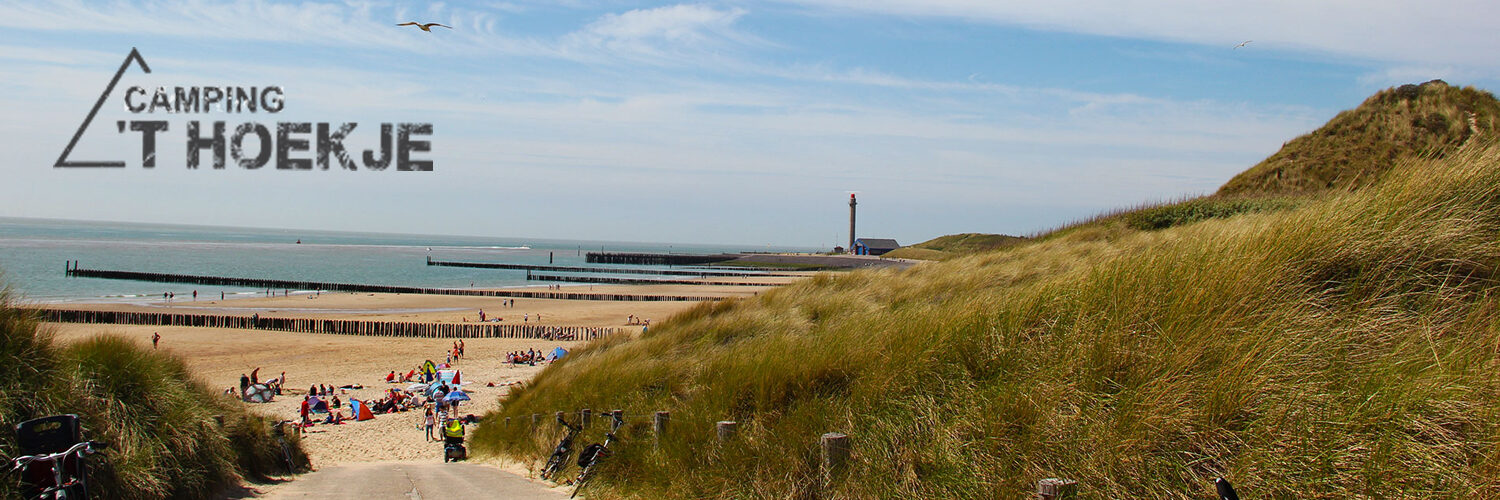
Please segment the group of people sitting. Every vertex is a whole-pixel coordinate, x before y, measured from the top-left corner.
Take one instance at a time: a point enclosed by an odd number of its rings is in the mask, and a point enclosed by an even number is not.
[[[372,412],[376,414],[382,414],[408,411],[422,406],[416,397],[402,390],[401,389],[388,389],[382,398],[369,402]]]
[[[531,349],[524,351],[514,351],[507,354],[506,362],[510,364],[525,364],[533,366],[538,362],[546,362],[544,353]]]
[[[627,318],[627,325],[635,326],[639,326],[643,325],[649,327],[651,320],[647,318],[644,318],[633,315],[629,315]]]

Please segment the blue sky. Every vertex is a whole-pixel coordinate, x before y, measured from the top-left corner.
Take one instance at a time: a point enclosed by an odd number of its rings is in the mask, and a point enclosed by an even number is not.
[[[1031,233],[1114,208],[1202,194],[1381,88],[1436,78],[1493,90],[1500,73],[1500,41],[1489,24],[1500,15],[1495,2],[1075,0],[1071,1],[885,0],[657,3],[576,0],[564,2],[168,2],[123,0],[108,2],[34,2],[0,4],[0,133],[6,149],[0,216],[11,216],[416,233],[759,245],[830,246],[846,239],[847,191],[860,192],[860,235],[914,242],[953,232]],[[359,123],[348,147],[369,148],[381,122],[432,122],[434,172],[187,170],[184,160],[186,121]],[[281,114],[130,115],[122,107],[122,90],[128,86],[283,86],[287,107]],[[51,165],[131,47],[138,48],[154,72],[129,71],[77,148],[74,159],[129,159],[124,170],[54,169]],[[155,170],[140,168],[138,137],[114,133],[114,121],[168,119]],[[392,25],[411,20],[449,24],[430,33]]]

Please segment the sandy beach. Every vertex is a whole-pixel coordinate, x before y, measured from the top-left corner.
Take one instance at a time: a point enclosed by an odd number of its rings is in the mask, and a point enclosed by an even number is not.
[[[384,376],[393,370],[403,374],[429,359],[442,363],[454,340],[372,337],[218,328],[51,323],[61,342],[69,342],[103,333],[118,334],[149,347],[153,333],[162,335],[159,347],[183,358],[199,379],[214,389],[237,388],[240,376],[258,367],[261,381],[287,374],[286,392],[270,404],[249,404],[256,410],[280,419],[296,419],[302,397],[311,385],[363,385],[362,389],[339,390],[346,412],[348,399],[378,399],[387,388],[407,385],[384,383]],[[501,317],[505,323],[616,327],[625,335],[637,335],[642,327],[626,323],[629,316],[661,321],[700,302],[637,302],[542,299],[516,299],[513,307],[502,306],[505,299],[401,294],[325,293],[312,295],[224,300],[182,300],[142,304],[67,304],[68,308],[139,311],[172,311],[288,317],[450,322],[476,321],[481,308],[490,318]],[[370,421],[314,426],[304,433],[306,447],[316,467],[350,463],[441,460],[441,445],[427,442],[419,427],[421,412],[382,414]],[[473,400],[462,406],[460,414],[482,414],[496,407],[508,384],[527,380],[545,367],[504,364],[506,353],[531,349],[550,353],[555,347],[572,348],[582,343],[525,339],[465,339],[466,357],[455,363]],[[622,293],[705,294],[727,297],[750,296],[771,289],[767,287],[694,285],[596,285],[592,288]],[[525,466],[508,464],[522,474]],[[590,286],[562,287],[587,291]]]

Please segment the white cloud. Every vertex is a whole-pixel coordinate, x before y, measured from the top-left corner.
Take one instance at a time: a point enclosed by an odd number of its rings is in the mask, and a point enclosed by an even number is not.
[[[1428,2],[1397,0],[1261,0],[1255,1],[1187,0],[785,0],[822,9],[920,17],[940,17],[1086,34],[1183,42],[1222,47],[1226,50],[1245,40],[1254,40],[1247,50],[1271,49],[1322,52],[1374,61],[1454,64],[1499,70],[1500,37],[1494,36],[1494,20],[1500,17],[1500,3],[1489,0],[1448,0]]]

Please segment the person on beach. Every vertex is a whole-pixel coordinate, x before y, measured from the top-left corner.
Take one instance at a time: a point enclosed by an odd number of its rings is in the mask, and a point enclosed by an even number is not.
[[[433,405],[425,405],[424,425],[426,441],[430,442],[435,440],[434,430],[435,428],[435,411]]]
[[[193,302],[194,301],[196,301],[198,294],[197,290],[193,290],[192,295]]]
[[[458,348],[460,356],[463,356],[465,353],[465,345],[462,339],[460,339],[458,344]]]
[[[300,414],[302,425],[306,426],[310,424],[309,415],[310,407],[309,400],[311,396],[305,396],[300,405]]]
[[[242,373],[240,380],[240,394],[243,400],[250,385],[250,380],[248,376]]]
[[[154,332],[152,338],[152,343],[153,349],[157,349],[159,341],[161,337],[158,332]]]
[[[252,385],[259,384],[258,377],[258,371],[262,368],[258,367],[251,372],[250,377],[250,381]]]

